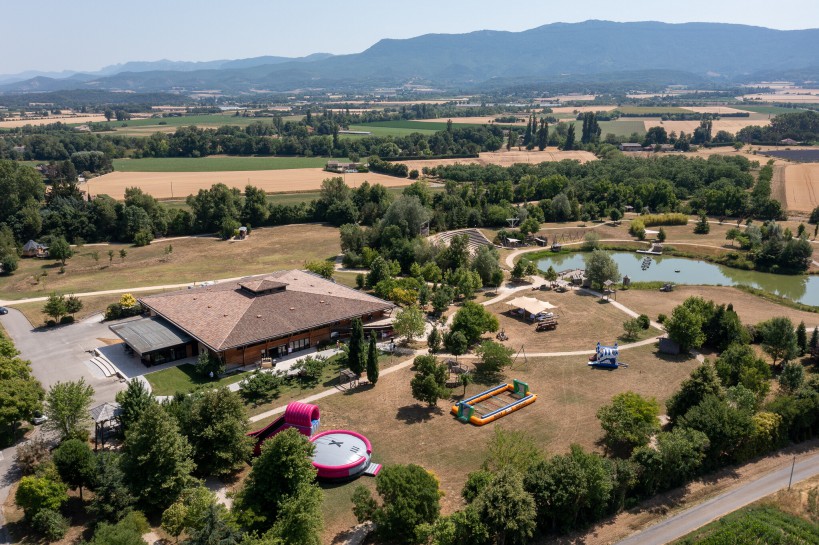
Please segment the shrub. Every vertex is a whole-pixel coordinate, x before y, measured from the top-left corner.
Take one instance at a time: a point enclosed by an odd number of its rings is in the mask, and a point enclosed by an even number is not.
[[[141,247],[149,245],[153,239],[153,233],[149,230],[143,229],[134,234],[134,242],[135,246]]]
[[[326,358],[319,356],[309,356],[304,358],[296,364],[292,366],[292,369],[296,371],[298,378],[310,384],[315,384],[320,379],[327,364]]]
[[[661,324],[662,324],[666,321],[667,317],[665,314],[662,313],[658,315],[657,322]]]
[[[623,324],[624,332],[623,336],[625,340],[632,341],[637,340],[639,333],[642,329],[639,319],[628,319]]]
[[[258,371],[242,380],[240,384],[240,392],[241,396],[251,402],[268,401],[278,395],[278,390],[283,382],[283,378],[281,374]]]
[[[115,320],[139,315],[143,313],[143,308],[141,304],[137,303],[132,306],[124,306],[120,303],[115,303],[108,306],[104,314],[105,320]]]
[[[650,325],[650,318],[645,314],[640,314],[636,319],[640,325],[642,329],[646,330],[649,329]]]
[[[59,322],[61,325],[68,324],[73,324],[75,320],[73,316],[65,316],[61,317]]]
[[[50,509],[55,510],[59,509],[62,504],[68,500],[67,491],[67,486],[58,480],[54,480],[44,477],[28,476],[21,479],[20,483],[15,496],[15,503],[24,510],[26,517],[31,519],[40,511],[44,509]]]
[[[33,528],[39,533],[43,535],[49,542],[58,541],[64,537],[68,529],[69,525],[68,520],[57,511],[49,508],[44,508],[37,513],[32,519],[31,523]]]
[[[215,380],[220,374],[224,372],[224,363],[217,357],[206,350],[200,353],[198,357],[195,366],[196,371],[200,376],[213,379]]]

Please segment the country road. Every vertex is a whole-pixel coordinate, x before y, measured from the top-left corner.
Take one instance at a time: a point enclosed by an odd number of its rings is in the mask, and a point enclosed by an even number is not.
[[[680,538],[712,521],[787,487],[792,465],[789,460],[784,466],[761,477],[746,483],[667,519],[660,523],[620,541],[617,545],[652,545],[668,543]],[[819,453],[796,461],[793,478],[794,483],[819,475]]]

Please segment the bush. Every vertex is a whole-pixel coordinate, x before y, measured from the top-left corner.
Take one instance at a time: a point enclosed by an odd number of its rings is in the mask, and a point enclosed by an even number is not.
[[[153,239],[153,233],[149,230],[143,229],[134,234],[134,246],[141,247],[149,245]]]
[[[327,365],[327,359],[321,356],[309,356],[304,358],[291,368],[297,372],[298,378],[310,384],[316,384],[322,376],[323,372]]]
[[[661,314],[658,315],[657,322],[661,324],[662,324],[666,321],[667,317],[666,315],[661,313]]]
[[[105,320],[115,320],[139,315],[143,313],[143,309],[142,305],[138,303],[132,306],[124,306],[120,303],[115,303],[108,306],[104,315]]]
[[[68,529],[69,525],[68,520],[55,510],[47,508],[43,508],[32,519],[31,524],[34,529],[45,537],[49,542],[58,541],[64,537]]]
[[[73,324],[75,320],[73,316],[65,316],[61,317],[59,322],[61,325],[68,324]]]
[[[636,319],[639,324],[640,324],[641,328],[645,330],[649,329],[650,325],[650,318],[645,314],[640,314]]]

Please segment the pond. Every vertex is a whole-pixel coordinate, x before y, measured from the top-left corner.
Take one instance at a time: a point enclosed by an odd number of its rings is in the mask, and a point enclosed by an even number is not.
[[[795,301],[819,307],[819,276],[795,275],[781,275],[736,269],[699,260],[674,257],[652,256],[650,266],[643,271],[642,265],[645,255],[629,252],[612,252],[612,257],[618,265],[620,274],[629,276],[633,282],[663,281],[679,284],[732,286],[742,284],[761,289]],[[538,260],[537,265],[544,272],[550,265],[559,272],[571,269],[585,268],[584,259],[587,253],[580,252],[569,254],[558,254]]]

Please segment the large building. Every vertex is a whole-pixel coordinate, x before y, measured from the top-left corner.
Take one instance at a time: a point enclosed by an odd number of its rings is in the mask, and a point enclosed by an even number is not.
[[[347,335],[355,318],[361,319],[366,329],[377,331],[390,331],[393,304],[302,270],[288,270],[205,286],[144,297],[139,300],[149,313],[149,317],[110,326],[111,330],[126,342],[126,350],[133,351],[147,366],[195,356],[206,350],[217,356],[228,366],[242,366],[257,363],[264,357],[277,358]]]

